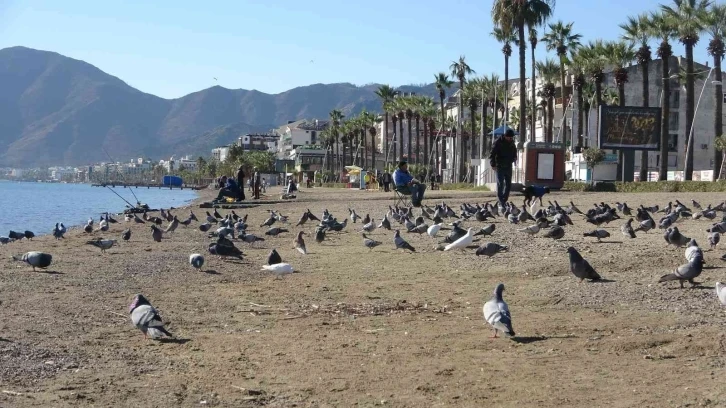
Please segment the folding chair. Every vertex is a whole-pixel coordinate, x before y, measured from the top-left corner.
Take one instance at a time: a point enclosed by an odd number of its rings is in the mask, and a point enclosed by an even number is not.
[[[411,207],[411,193],[407,190],[399,190],[399,187],[395,187],[393,190],[394,194],[394,207],[396,206]]]

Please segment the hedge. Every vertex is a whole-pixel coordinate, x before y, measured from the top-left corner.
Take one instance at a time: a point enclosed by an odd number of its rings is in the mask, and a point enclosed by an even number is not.
[[[470,183],[443,183],[439,184],[440,190],[450,190],[471,191],[490,191],[487,186],[476,186]]]
[[[714,182],[704,181],[668,181],[646,182],[598,182],[594,186],[588,183],[576,182],[565,182],[563,188],[571,191],[580,192],[680,192],[726,192],[726,179]]]

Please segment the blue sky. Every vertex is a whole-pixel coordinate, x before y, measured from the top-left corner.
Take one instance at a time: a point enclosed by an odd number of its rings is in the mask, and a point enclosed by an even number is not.
[[[93,0],[0,0],[0,48],[19,45],[55,52],[90,63],[143,91],[168,98],[174,98],[218,84],[228,88],[242,88],[274,93],[313,83],[350,82],[360,85],[374,82],[395,85],[431,82],[435,72],[447,70],[452,60],[463,54],[478,74],[503,73],[502,47],[491,38],[490,0],[411,1],[391,0],[342,1],[320,0],[221,0],[204,2],[196,0],[155,0],[126,0],[117,2]],[[575,31],[583,34],[584,39],[615,39],[621,34],[618,26],[627,16],[654,9],[664,1],[648,0],[557,0],[554,20],[573,21]],[[708,35],[704,35],[696,51],[696,61],[705,61]],[[516,53],[509,76],[517,77]],[[676,56],[685,53],[681,44],[673,44]],[[539,46],[538,59],[545,56],[544,46]]]

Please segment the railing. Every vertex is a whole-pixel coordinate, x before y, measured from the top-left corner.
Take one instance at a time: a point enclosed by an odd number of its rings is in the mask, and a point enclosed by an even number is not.
[[[490,183],[496,183],[497,179],[496,172],[490,168],[487,168],[483,173],[483,181],[485,184]],[[517,167],[513,167],[512,178],[512,183],[517,183],[524,184],[524,171]]]

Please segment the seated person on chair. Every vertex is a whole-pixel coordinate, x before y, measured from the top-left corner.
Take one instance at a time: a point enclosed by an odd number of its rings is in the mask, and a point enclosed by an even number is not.
[[[236,200],[240,194],[240,191],[235,180],[231,177],[222,176],[222,180],[225,184],[225,186],[219,190],[218,195],[216,199],[221,200],[225,197],[230,197]]]
[[[426,186],[411,176],[408,171],[407,163],[403,161],[399,163],[398,168],[393,175],[393,179],[396,191],[403,194],[410,194],[412,203],[415,207],[419,207],[421,204]]]

